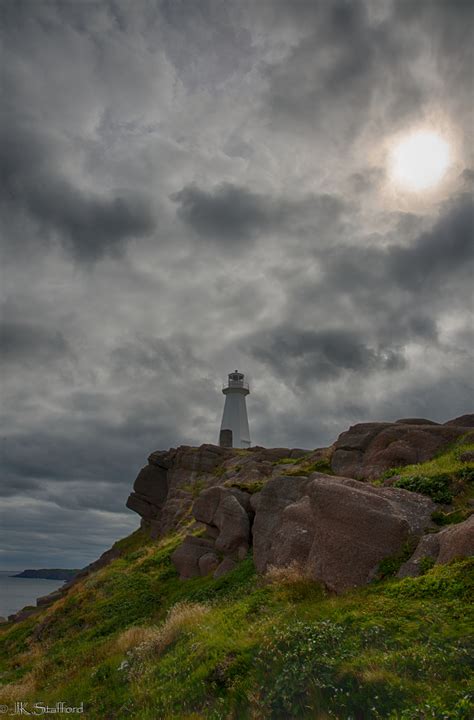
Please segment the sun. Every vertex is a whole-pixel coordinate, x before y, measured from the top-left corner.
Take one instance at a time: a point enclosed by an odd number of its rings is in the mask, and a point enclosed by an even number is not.
[[[425,190],[438,184],[443,177],[450,163],[450,149],[448,144],[438,133],[427,131],[418,131],[402,139],[394,148],[391,155],[391,177],[399,185],[413,191]]]

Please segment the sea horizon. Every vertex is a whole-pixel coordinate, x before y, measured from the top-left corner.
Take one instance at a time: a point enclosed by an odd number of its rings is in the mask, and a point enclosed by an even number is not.
[[[63,585],[64,580],[53,580],[42,578],[11,577],[23,571],[24,570],[0,570],[0,616],[7,618],[8,616],[17,612],[27,605],[36,605],[37,598],[49,594]],[[37,569],[35,568],[24,568],[27,569]]]

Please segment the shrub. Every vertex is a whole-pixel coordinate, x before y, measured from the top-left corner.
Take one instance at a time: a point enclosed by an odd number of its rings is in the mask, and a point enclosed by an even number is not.
[[[241,490],[250,494],[254,494],[261,491],[265,484],[265,481],[257,480],[256,481],[240,482],[236,481],[226,482],[224,486],[235,488]]]
[[[456,473],[456,477],[465,482],[474,482],[474,467],[471,467],[467,466],[463,468],[462,468]]]
[[[432,498],[435,502],[439,503],[448,504],[452,502],[453,496],[451,490],[451,480],[449,476],[444,474],[441,474],[430,477],[420,475],[405,477],[401,478],[394,483],[394,487],[400,488],[427,495]]]
[[[422,575],[426,574],[427,572],[433,568],[435,563],[435,559],[434,558],[429,556],[425,556],[420,560],[419,565],[420,571]]]
[[[379,564],[375,580],[382,580],[395,575],[403,564],[405,562],[410,558],[414,551],[416,544],[416,540],[410,538],[403,546],[398,553],[383,559]]]
[[[437,566],[433,571],[416,578],[406,578],[397,583],[386,588],[385,595],[398,598],[427,598],[431,600],[435,598],[460,599],[472,597],[474,590],[474,557],[462,561],[446,565]]]
[[[450,512],[445,512],[438,510],[432,513],[431,518],[436,525],[440,526],[444,526],[459,523],[465,520],[471,515],[472,509],[470,508],[460,508],[462,509],[457,509]]]
[[[315,624],[305,623],[299,620],[290,623],[286,627],[275,630],[272,636],[265,640],[257,657],[257,668],[262,677],[262,681],[259,691],[259,703],[268,713],[262,717],[307,717],[308,702],[314,690],[334,692],[337,681],[337,667],[342,659],[347,658],[346,635],[344,626],[326,620]]]
[[[331,466],[331,462],[329,458],[321,458],[320,460],[316,460],[309,465],[305,465],[305,470],[311,473],[315,472],[326,473],[326,475],[334,475]]]
[[[289,476],[307,476],[314,472],[318,472],[333,475],[335,474],[332,470],[329,458],[322,458],[312,462],[314,463],[303,464],[295,470],[287,471],[285,474]]]

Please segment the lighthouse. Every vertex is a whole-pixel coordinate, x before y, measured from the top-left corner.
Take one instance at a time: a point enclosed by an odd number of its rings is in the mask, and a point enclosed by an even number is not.
[[[248,383],[244,381],[244,374],[237,371],[229,373],[227,385],[223,387],[222,391],[225,396],[225,402],[219,438],[220,447],[250,448],[250,436],[246,405],[246,397],[249,393],[249,388]]]

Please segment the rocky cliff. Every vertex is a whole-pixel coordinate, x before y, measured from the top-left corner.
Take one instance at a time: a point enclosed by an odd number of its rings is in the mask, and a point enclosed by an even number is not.
[[[216,578],[234,568],[252,547],[256,569],[263,574],[273,567],[282,568],[296,564],[301,572],[337,593],[364,584],[375,578],[385,558],[411,550],[414,554],[401,570],[402,574],[416,574],[420,558],[430,557],[434,562],[445,562],[454,557],[474,552],[474,529],[471,518],[456,526],[456,532],[445,530],[433,539],[438,528],[432,520],[438,507],[430,496],[401,487],[388,479],[383,487],[383,476],[388,470],[429,461],[455,442],[473,440],[474,415],[466,415],[441,425],[425,419],[410,418],[391,423],[362,423],[343,432],[331,447],[313,450],[257,447],[241,450],[205,445],[198,448],[185,447],[152,453],[146,466],[139,473],[127,505],[142,517],[142,526],[155,538],[185,528],[188,533],[172,557],[182,579],[213,573]],[[471,463],[468,452],[466,467]]]
[[[173,561],[182,579],[212,574],[216,579],[236,567],[251,549],[256,570],[263,575],[273,568],[297,567],[298,571],[337,593],[369,582],[380,574],[380,566],[387,558],[405,556],[398,576],[418,575],[427,562],[442,563],[474,553],[474,533],[472,483],[474,476],[474,413],[439,424],[420,418],[403,419],[393,423],[361,423],[342,433],[331,447],[314,449],[253,447],[247,450],[224,448],[208,444],[197,447],[182,446],[152,453],[137,477],[126,505],[141,516],[141,527],[152,539],[178,532],[184,539],[173,555]],[[424,485],[396,474],[402,467],[419,468],[452,446],[464,479],[454,490],[462,499],[463,507],[449,505],[450,492],[413,492]],[[37,607],[29,606],[8,618],[14,621],[25,619],[64,596],[72,586],[117,559],[122,554],[118,543],[54,592],[37,600]],[[428,491],[443,484],[437,475],[427,483]],[[442,530],[433,519],[438,515],[438,521],[458,523]],[[452,474],[447,483],[456,485],[456,477]],[[391,469],[393,477],[383,478]]]

